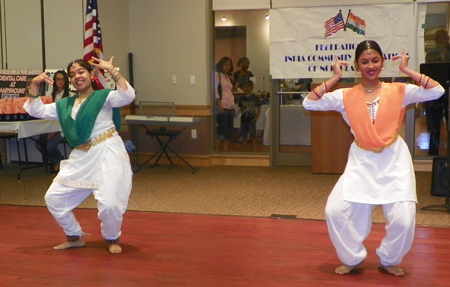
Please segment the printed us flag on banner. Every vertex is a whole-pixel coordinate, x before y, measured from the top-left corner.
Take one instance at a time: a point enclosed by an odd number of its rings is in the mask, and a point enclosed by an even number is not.
[[[85,27],[84,42],[84,55],[83,59],[91,63],[92,61],[92,56],[103,60],[103,51],[102,36],[99,18],[98,15],[98,9],[97,0],[87,0],[86,11]],[[106,81],[103,69],[97,76],[97,77],[102,87],[98,87],[101,89],[105,86]],[[99,84],[97,81],[97,85]]]
[[[332,35],[340,30],[345,28],[345,26],[343,18],[341,12],[339,12],[336,16],[331,18],[327,21],[326,21],[324,26],[325,28],[325,38]]]

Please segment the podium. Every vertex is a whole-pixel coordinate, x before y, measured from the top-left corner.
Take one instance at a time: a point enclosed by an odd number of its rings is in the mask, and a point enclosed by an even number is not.
[[[348,158],[348,153],[354,138],[350,131],[350,127],[346,123],[339,112],[331,111],[311,111],[311,172],[314,173],[339,174],[343,174]],[[329,90],[331,91],[342,88],[352,87],[356,83],[337,83]],[[318,86],[320,84],[313,84],[312,89]]]

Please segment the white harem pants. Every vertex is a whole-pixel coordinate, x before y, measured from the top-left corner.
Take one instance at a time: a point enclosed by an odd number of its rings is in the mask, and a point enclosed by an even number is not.
[[[329,235],[333,244],[342,263],[348,266],[358,266],[367,256],[367,251],[363,244],[370,232],[372,224],[372,214],[376,205],[343,201],[343,190],[341,181],[339,181],[328,198],[325,212]],[[388,222],[385,227],[386,234],[376,252],[380,259],[380,264],[384,266],[394,266],[400,264],[403,258],[409,251],[413,242],[415,227],[416,203],[412,201],[405,201],[382,205],[383,209],[384,215]]]
[[[125,166],[114,170],[103,170],[104,176],[97,189],[71,187],[55,182],[52,183],[45,196],[47,207],[57,222],[63,229],[66,235],[73,236],[71,235],[83,236],[82,228],[76,219],[72,210],[82,203],[92,193],[97,202],[98,217],[101,222],[101,232],[105,240],[115,240],[119,238],[121,234],[121,227],[123,219],[123,215],[126,211],[132,186],[131,182],[132,178],[130,166]]]

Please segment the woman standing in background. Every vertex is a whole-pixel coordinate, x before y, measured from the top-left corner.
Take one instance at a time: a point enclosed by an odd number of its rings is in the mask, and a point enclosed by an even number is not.
[[[250,60],[246,57],[243,57],[239,59],[237,64],[240,69],[236,71],[233,75],[233,88],[236,92],[239,88],[242,88],[242,85],[249,82],[250,81],[254,83],[254,76],[252,72],[248,70],[250,64]]]
[[[233,86],[230,76],[233,71],[233,66],[231,58],[227,57],[222,57],[216,65],[215,80],[216,85],[215,90],[215,99],[218,112],[217,117],[218,149],[226,151],[227,149],[233,133],[233,129],[235,109],[234,96],[232,92]]]

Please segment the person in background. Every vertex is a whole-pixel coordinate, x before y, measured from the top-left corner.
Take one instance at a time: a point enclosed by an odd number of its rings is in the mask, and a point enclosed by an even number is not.
[[[240,109],[237,115],[241,114],[240,129],[240,135],[242,138],[244,152],[246,149],[247,143],[247,139],[251,140],[252,144],[253,150],[256,151],[257,140],[256,135],[256,123],[258,119],[260,114],[260,109],[261,103],[259,97],[252,93],[254,85],[252,81],[248,81],[241,86],[241,88],[244,92],[244,95],[239,98],[238,105]]]
[[[45,161],[50,164],[52,168],[50,173],[58,173],[59,169],[60,161],[64,158],[59,150],[58,145],[64,141],[64,138],[61,132],[55,133],[41,134],[35,144],[37,150],[41,152]],[[66,72],[62,70],[58,70],[53,77],[53,87],[51,95],[54,103],[63,98],[71,96],[69,89],[69,80],[68,76]]]
[[[58,119],[66,139],[73,148],[68,159],[61,162],[60,172],[53,180],[45,196],[45,201],[50,212],[64,231],[67,240],[53,249],[65,249],[85,246],[83,230],[72,211],[92,193],[97,202],[98,217],[101,222],[101,231],[110,253],[119,253],[123,250],[119,244],[123,217],[127,207],[132,185],[132,172],[128,154],[123,141],[117,131],[120,126],[120,107],[131,104],[135,98],[135,91],[113,65],[113,57],[108,61],[92,57],[93,63],[80,59],[69,63],[67,70],[71,83],[78,93],[72,97],[66,97],[55,103],[44,105],[39,96],[39,86],[43,81],[52,85],[53,81],[45,72],[33,78],[30,88],[30,96],[24,106],[28,113],[36,118],[53,119]],[[93,80],[94,74],[100,69],[107,70],[116,84],[117,90],[96,90]],[[94,72],[92,65],[96,68]]]
[[[252,72],[248,70],[250,64],[250,60],[246,57],[243,57],[239,59],[237,64],[240,69],[236,71],[233,75],[233,88],[236,92],[244,83],[246,83],[249,81],[254,81],[254,76]]]
[[[233,86],[230,76],[233,71],[233,66],[231,58],[227,57],[222,57],[216,65],[215,80],[216,85],[215,90],[216,91],[215,96],[216,106],[218,111],[217,115],[218,149],[226,151],[232,136],[234,127],[233,128],[235,110],[234,105],[234,96],[232,92]]]
[[[450,52],[449,35],[447,30],[442,28],[443,29],[437,29],[435,32],[434,39],[436,46],[434,50],[427,53],[426,55],[425,62],[428,63],[449,63],[450,61]]]
[[[307,92],[311,91],[311,87],[312,79],[308,78],[301,78],[300,80],[299,78],[297,82],[295,82],[293,90],[296,91],[303,92]]]
[[[433,156],[437,156],[439,153],[441,125],[443,121],[447,123],[448,117],[448,95],[446,94],[437,99],[432,101],[424,102],[427,124],[427,128],[429,135],[429,146],[428,155]],[[450,52],[449,35],[447,29],[440,29],[436,30],[434,39],[436,44],[436,50],[427,53],[425,59],[426,63],[450,63]]]
[[[380,269],[396,276],[404,275],[404,270],[398,266],[409,251],[414,240],[416,207],[417,200],[414,169],[410,152],[405,142],[399,135],[406,107],[411,103],[428,101],[438,98],[445,92],[441,85],[429,77],[412,70],[408,66],[409,57],[404,50],[391,60],[400,60],[399,70],[418,83],[418,85],[402,83],[385,83],[380,81],[379,77],[384,65],[383,54],[379,45],[375,41],[367,40],[357,44],[354,67],[361,73],[361,83],[351,88],[341,89],[329,92],[330,88],[340,80],[343,74],[341,66],[349,63],[340,61],[338,57],[332,66],[333,76],[311,91],[303,102],[303,106],[308,110],[321,111],[339,111],[351,129],[355,141],[350,146],[346,168],[333,189],[327,201],[325,212],[329,235],[339,258],[343,264],[334,271],[339,274],[347,274],[362,263],[367,256],[367,251],[363,243],[370,233],[372,222],[372,213],[377,205],[381,205],[388,222],[385,227],[386,234],[376,252],[380,261]]]

